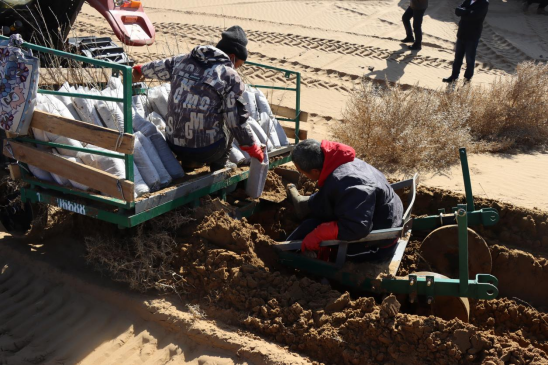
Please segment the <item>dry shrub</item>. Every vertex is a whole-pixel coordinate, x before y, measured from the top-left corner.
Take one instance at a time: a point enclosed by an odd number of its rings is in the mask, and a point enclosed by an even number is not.
[[[525,62],[518,66],[515,74],[499,79],[487,86],[466,86],[445,90],[428,90],[417,88],[405,90],[397,86],[379,87],[365,80],[352,94],[341,124],[334,126],[332,132],[336,139],[355,148],[358,156],[387,172],[411,173],[416,171],[437,172],[442,171],[458,160],[458,147],[466,147],[469,152],[488,151],[495,152],[521,148],[544,147],[548,144],[548,65]]]
[[[123,282],[129,284],[130,288],[143,292],[152,289],[163,291],[176,291],[175,286],[182,278],[172,270],[171,263],[175,257],[177,244],[171,236],[165,231],[157,232],[145,232],[142,224],[134,236],[124,239],[118,239],[110,237],[97,236],[86,237],[85,241],[87,251],[86,260],[101,271],[107,271],[115,281]]]
[[[506,78],[500,78],[490,85],[483,87],[475,87],[461,92],[471,106],[471,113],[467,123],[470,127],[474,139],[490,142],[490,151],[499,151],[518,148],[545,147],[548,143],[548,64],[539,64],[529,61],[518,65],[516,73]]]
[[[427,171],[438,171],[447,167],[458,158],[458,147],[475,148],[468,127],[464,122],[470,113],[470,107],[461,99],[454,94],[415,88],[405,91],[399,87],[387,85],[381,88],[365,80],[353,93],[344,115],[343,122],[333,128],[333,134],[336,139],[355,148],[358,157],[363,159],[386,172],[395,172],[412,173],[418,170]]]

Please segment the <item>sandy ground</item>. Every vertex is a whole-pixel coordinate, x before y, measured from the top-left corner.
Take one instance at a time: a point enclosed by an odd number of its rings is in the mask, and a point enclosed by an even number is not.
[[[237,23],[246,30],[249,40],[250,61],[298,71],[302,74],[301,108],[311,114],[309,121],[300,127],[309,131],[309,137],[318,139],[329,138],[329,127],[341,119],[350,92],[363,77],[428,88],[442,88],[441,78],[449,76],[452,63],[457,19],[452,9],[461,2],[453,0],[431,0],[423,22],[423,48],[419,53],[409,51],[399,40],[405,36],[400,16],[408,5],[409,0],[365,1],[297,1],[193,0],[182,2],[175,0],[157,0],[144,3],[147,13],[156,26],[157,42],[149,48],[132,48],[127,51],[140,62],[178,53],[185,53],[198,44],[215,44],[222,30]],[[548,60],[548,18],[532,11],[523,14],[519,0],[492,1],[478,49],[474,84],[486,84],[513,71],[518,63],[524,60]],[[548,179],[548,155],[544,154],[506,156],[492,155],[474,156],[470,157],[475,193],[500,199],[530,208],[548,208],[547,194],[539,194]],[[76,33],[83,34],[113,35],[107,24],[91,7],[85,5],[83,13],[79,16]],[[285,81],[282,74],[247,66],[242,70],[247,83],[268,85],[293,84]],[[434,186],[454,189],[463,187],[456,167],[443,177],[422,178],[424,183]],[[296,98],[290,92],[269,93],[271,103],[294,107]]]
[[[243,333],[234,328],[207,319],[198,306],[187,306],[176,298],[166,297],[162,299],[135,294],[113,284],[87,269],[81,253],[73,250],[82,248],[76,240],[58,237],[44,245],[33,245],[0,232],[0,346],[0,364],[175,364],[216,365],[265,363],[276,364],[308,364],[308,361],[276,345]]]

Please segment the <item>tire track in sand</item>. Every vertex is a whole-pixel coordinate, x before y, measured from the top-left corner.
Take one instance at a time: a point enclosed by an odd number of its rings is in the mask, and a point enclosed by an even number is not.
[[[166,300],[158,300],[103,288],[78,278],[74,272],[63,272],[39,260],[29,253],[20,253],[9,247],[22,243],[0,233],[0,304],[0,364],[89,364],[98,365],[117,364],[226,364],[243,363],[304,364],[309,362],[276,346],[257,339],[240,335],[227,327],[223,328],[185,312],[178,311]]]

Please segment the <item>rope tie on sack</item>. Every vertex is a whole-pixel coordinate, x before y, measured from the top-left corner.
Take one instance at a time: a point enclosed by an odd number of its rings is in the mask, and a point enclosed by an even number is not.
[[[22,168],[28,173],[30,174],[31,172],[26,168],[22,165],[17,162],[19,162],[17,158],[14,155],[12,147],[8,139],[5,142],[5,147],[8,152],[11,156],[12,159],[16,160],[18,165]]]

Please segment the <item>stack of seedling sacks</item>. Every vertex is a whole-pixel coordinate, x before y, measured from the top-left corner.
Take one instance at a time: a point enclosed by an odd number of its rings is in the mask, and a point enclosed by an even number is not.
[[[137,95],[132,98],[133,127],[135,136],[134,163],[136,197],[158,190],[170,184],[172,180],[183,177],[184,173],[181,166],[174,156],[165,140],[166,119],[168,108],[168,101],[171,85],[165,84],[148,89],[147,95]],[[124,132],[123,103],[81,98],[38,94],[36,109],[57,115]],[[290,144],[280,123],[275,119],[266,97],[259,89],[246,86],[244,97],[247,102],[250,115],[248,122],[254,134],[255,141],[270,150]],[[125,162],[120,159],[60,148],[54,149],[38,145],[39,148],[50,150],[61,157],[106,171],[121,178],[125,178]],[[98,95],[123,98],[123,87],[119,78],[111,77],[103,90],[81,86],[76,88],[66,83],[59,90],[63,92]],[[100,147],[88,145],[72,139],[32,128],[34,135],[37,140],[93,149],[102,151]],[[70,186],[83,190],[89,190],[86,186],[40,169],[34,166],[29,166],[32,173],[40,179],[66,186]],[[252,162],[248,154],[239,149],[238,143],[234,140],[229,161],[239,164]]]
[[[157,107],[146,96],[138,95],[132,98],[133,124],[135,140],[134,156],[135,196],[138,197],[144,194],[158,190],[170,184],[173,179],[184,177],[184,171],[174,156],[165,140],[165,122]],[[123,132],[124,128],[124,121],[122,109],[123,103],[70,97],[45,95],[39,94],[36,109],[64,117],[71,118]],[[57,155],[107,172],[121,178],[125,178],[125,160],[60,148],[51,149],[38,144],[39,148],[46,149]],[[115,97],[122,97],[123,93],[122,84],[118,78],[110,78],[106,88],[101,91],[81,87],[77,89],[65,83],[59,91],[74,93],[91,94]],[[93,149],[103,151],[108,151],[96,146],[87,145],[63,136],[59,136],[33,128],[34,135],[37,140]],[[86,186],[40,169],[34,166],[29,166],[30,170],[37,178],[65,186],[70,186],[83,190],[89,190]],[[167,113],[167,95],[163,95],[158,104],[162,106],[161,110]]]
[[[250,116],[247,122],[253,131],[255,142],[265,146],[267,151],[283,146],[287,146],[289,142],[281,124],[276,119],[273,114],[267,99],[263,92],[259,89],[246,85],[243,97],[246,102]],[[236,140],[232,148],[230,156],[230,161],[237,164],[249,164],[251,161],[249,155],[240,149]]]

